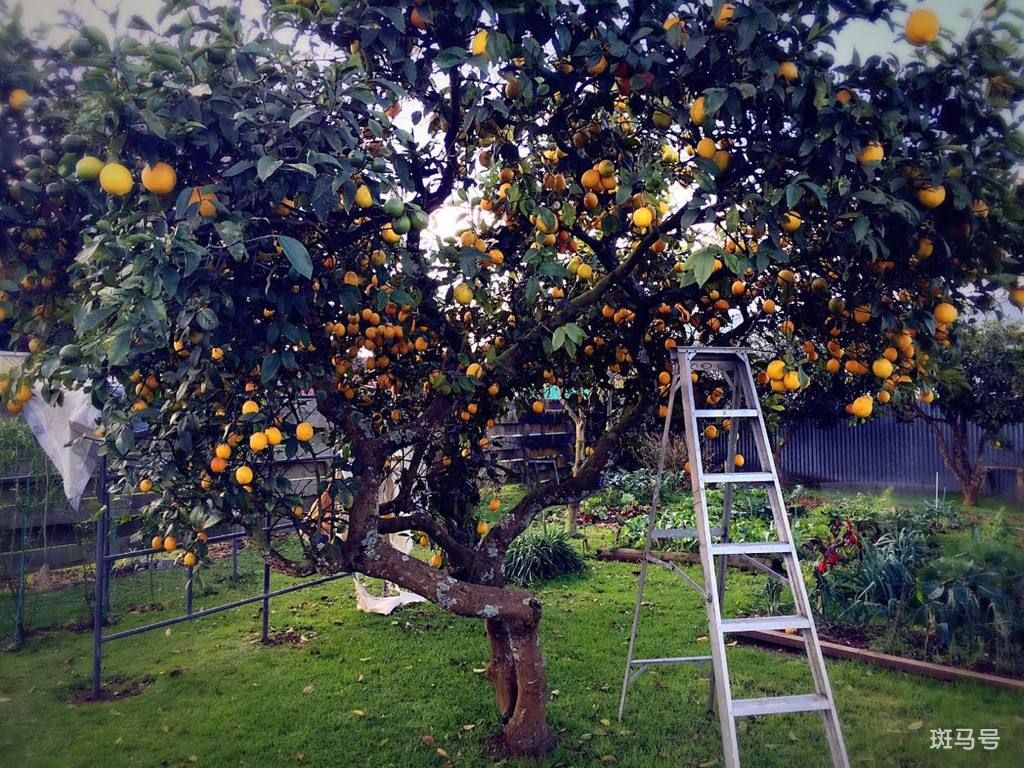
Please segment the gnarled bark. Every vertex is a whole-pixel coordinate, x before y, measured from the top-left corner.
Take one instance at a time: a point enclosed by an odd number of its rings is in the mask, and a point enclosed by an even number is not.
[[[503,643],[511,654],[515,676],[515,700],[502,729],[493,742],[494,749],[503,754],[538,757],[547,754],[555,747],[556,737],[548,726],[546,713],[547,691],[545,662],[539,644],[537,624],[524,624],[516,622],[495,622],[503,625],[505,639]]]

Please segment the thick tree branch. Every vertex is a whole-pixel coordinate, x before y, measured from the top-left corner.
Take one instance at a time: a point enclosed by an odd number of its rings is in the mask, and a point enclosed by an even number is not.
[[[378,531],[382,534],[391,534],[411,530],[416,530],[424,532],[448,554],[450,559],[459,567],[467,567],[474,557],[475,550],[463,544],[452,536],[444,522],[426,513],[419,512],[386,518],[382,516],[378,524]]]

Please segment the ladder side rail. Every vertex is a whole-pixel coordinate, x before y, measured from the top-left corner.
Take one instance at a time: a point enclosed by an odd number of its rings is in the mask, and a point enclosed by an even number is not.
[[[721,522],[722,533],[721,542],[730,542],[730,524],[731,520],[734,488],[732,484],[726,484],[723,490],[723,506]],[[724,471],[730,474],[736,471],[735,458],[738,447],[738,435],[739,425],[731,419],[727,443],[727,454]],[[718,579],[717,586],[720,603],[724,605],[726,570],[726,562],[723,556],[719,556],[718,565]],[[730,384],[732,388],[731,399],[731,410],[739,407],[739,380],[743,375],[743,371],[737,370],[734,376],[730,378]]]
[[[631,682],[631,672],[635,649],[640,615],[655,527],[663,474],[671,428],[675,397],[680,385],[678,370],[676,370],[670,387],[667,411],[661,441],[657,472],[648,516],[643,553],[640,566],[640,572],[627,655],[627,659],[618,711],[618,721],[622,720],[628,688]]]
[[[770,447],[769,438],[757,394],[752,372],[747,361],[743,385],[749,403],[756,405],[759,412],[758,425],[753,431],[763,468],[767,468],[774,478],[768,489],[777,523],[779,539],[792,545],[791,553],[786,557],[787,568],[793,568],[788,575],[797,613],[807,619],[808,627],[801,631],[816,692],[828,699],[830,706],[821,712],[830,749],[833,765],[842,768],[849,768],[849,762],[830,684],[807,592],[792,536],[777,469]]]
[[[680,371],[687,451],[690,462],[691,483],[696,524],[699,532],[700,556],[704,580],[709,626],[709,640],[714,672],[714,687],[722,736],[724,765],[728,768],[739,768],[739,753],[735,721],[732,710],[730,680],[727,666],[725,642],[720,626],[721,610],[716,584],[714,560],[711,550],[710,524],[707,514],[703,475],[702,457],[700,448],[689,353],[677,350],[676,369]]]

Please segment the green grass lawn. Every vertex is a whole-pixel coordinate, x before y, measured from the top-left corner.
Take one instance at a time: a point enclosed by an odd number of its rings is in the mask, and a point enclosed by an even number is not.
[[[484,674],[486,647],[481,622],[454,618],[429,605],[409,607],[388,618],[357,613],[351,581],[343,580],[273,600],[271,622],[276,633],[294,640],[265,648],[259,642],[259,604],[106,645],[105,681],[152,681],[139,695],[98,703],[73,703],[90,686],[91,638],[89,631],[36,631],[22,650],[0,654],[0,764],[14,766],[320,766],[444,766],[449,759],[456,767],[492,765],[483,747],[497,725],[491,689]],[[586,576],[556,581],[534,590],[546,608],[541,633],[549,670],[550,720],[560,734],[559,748],[542,766],[693,766],[721,764],[717,721],[705,713],[707,682],[691,667],[662,668],[645,674],[633,685],[623,724],[615,721],[636,582],[636,565],[591,561]],[[841,661],[828,662],[852,762],[856,765],[950,766],[978,764],[978,750],[930,751],[930,728],[999,728],[1000,747],[982,757],[983,766],[1018,765],[1024,734],[1024,697],[973,684],[947,684]],[[706,618],[698,598],[674,576],[656,569],[649,581],[639,651],[644,656],[706,654]],[[754,719],[741,723],[740,747],[745,766],[828,765],[821,721],[815,714]],[[810,679],[801,657],[740,644],[729,650],[735,696],[760,696],[810,691]],[[182,611],[184,571],[118,578],[112,588],[118,630]],[[204,569],[204,591],[196,600],[197,609],[260,591],[261,575],[255,556],[243,551],[241,584],[231,584],[229,560]],[[88,616],[81,586],[29,598],[31,626],[38,628]],[[753,605],[762,577],[738,575],[730,583],[729,610],[737,613]],[[591,546],[609,543],[607,529],[586,531]],[[131,605],[162,603],[163,611],[132,614]],[[274,588],[294,581],[275,573]],[[3,601],[0,614],[6,621],[10,606]]]

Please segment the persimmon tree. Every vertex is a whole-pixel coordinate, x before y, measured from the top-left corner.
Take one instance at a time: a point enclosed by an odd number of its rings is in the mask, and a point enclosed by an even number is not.
[[[910,397],[930,371],[932,348],[953,341],[956,311],[987,304],[1020,273],[1021,192],[1010,170],[1022,160],[1016,108],[1024,92],[1014,16],[992,2],[963,41],[941,33],[938,18],[908,14],[899,3],[838,1],[493,3],[378,0],[269,5],[262,20],[243,20],[237,10],[170,0],[157,19],[130,19],[128,34],[112,39],[86,25],[56,48],[25,34],[9,12],[0,39],[0,88],[4,89],[1,318],[16,345],[31,352],[24,375],[44,381],[49,399],[67,388],[87,388],[101,411],[106,454],[130,485],[152,487],[151,527],[200,560],[206,555],[203,530],[222,520],[257,526],[268,517],[290,519],[308,544],[296,572],[354,570],[413,589],[452,613],[485,620],[501,729],[494,744],[512,754],[543,754],[555,740],[546,722],[546,677],[537,633],[542,607],[528,592],[504,587],[504,551],[546,505],[573,502],[592,489],[624,433],[658,406],[675,345],[736,343],[756,336],[771,341],[797,389],[818,376],[862,376],[875,358],[894,359],[879,384],[894,399]],[[511,404],[526,408],[550,381],[574,391],[603,391],[614,377],[618,410],[574,475],[536,487],[487,530],[472,517],[481,478],[494,471],[485,430]],[[908,63],[876,57],[837,66],[831,50],[835,34],[861,17],[918,45]],[[306,510],[273,456],[326,459],[317,515]],[[382,536],[405,530],[423,532],[436,555],[430,563],[398,553]],[[471,210],[471,226],[453,238],[429,230],[428,216],[446,205]],[[377,489],[402,451],[398,497],[380,504]],[[309,409],[327,426],[310,435]],[[135,422],[149,426],[146,441],[135,440]]]

